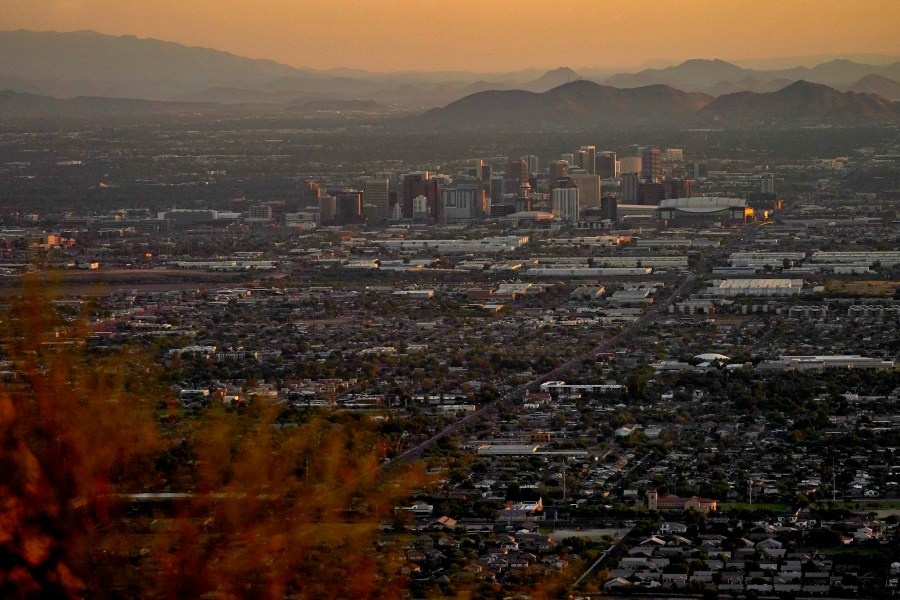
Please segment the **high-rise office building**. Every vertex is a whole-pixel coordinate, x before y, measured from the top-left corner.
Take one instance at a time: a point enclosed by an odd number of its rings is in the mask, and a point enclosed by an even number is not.
[[[624,157],[619,160],[619,171],[620,175],[635,173],[640,174],[642,167],[642,159],[638,156],[634,156],[630,157]]]
[[[374,205],[376,209],[376,220],[381,221],[387,221],[390,217],[389,188],[389,180],[386,178],[380,179],[370,178],[365,181],[364,191],[366,204]]]
[[[598,175],[594,175],[585,173],[570,173],[568,176],[575,184],[579,190],[579,204],[581,209],[599,208],[601,196],[601,179]]]
[[[363,191],[354,190],[343,190],[335,193],[336,203],[336,210],[335,221],[337,225],[357,224],[362,222]]]
[[[760,176],[760,187],[759,192],[766,194],[775,194],[775,175],[767,173]]]
[[[483,219],[489,212],[486,203],[486,196],[480,179],[474,178],[469,180],[456,180],[452,186],[444,187],[441,191],[442,209],[447,222],[456,222]]]
[[[603,152],[597,156],[597,169],[596,173],[603,179],[608,179],[616,177],[619,175],[618,168],[618,161],[616,153],[607,151],[608,152]]]
[[[405,218],[414,218],[413,200],[420,196],[424,196],[428,203],[428,217],[438,222],[442,217],[440,189],[441,190],[441,179],[431,177],[430,172],[425,172],[406,174],[403,179],[402,199],[403,205],[403,214]]]
[[[645,182],[641,182],[638,186],[638,197],[637,204],[642,205],[649,205],[658,206],[662,200],[666,199],[666,192],[663,183]]]
[[[504,174],[504,194],[514,194],[518,195],[523,184],[528,183],[528,168],[527,163],[523,160],[509,162],[506,166]]]
[[[498,206],[504,204],[504,179],[502,175],[493,175],[491,179],[490,195],[490,199],[492,206]]]
[[[528,174],[533,174],[538,172],[539,168],[539,160],[538,156],[534,155],[527,155],[522,157],[522,160],[527,164],[527,170]]]
[[[596,174],[596,160],[597,154],[595,146],[590,145],[588,146],[581,146],[576,156],[576,162],[577,166],[583,169],[590,174]]]
[[[493,170],[491,165],[482,162],[479,168],[476,176],[481,180],[483,188],[486,198],[490,199],[492,197],[493,175]]]
[[[665,198],[667,199],[688,198],[693,196],[693,181],[689,179],[668,179],[663,182],[663,186],[665,191]]]
[[[335,221],[337,210],[336,197],[332,195],[321,195],[318,199],[320,222],[324,224],[331,224]]]
[[[621,184],[621,192],[620,196],[622,204],[628,204],[630,205],[637,204],[638,198],[639,175],[636,173],[625,173],[620,176]]]
[[[319,199],[322,194],[321,188],[315,181],[309,180],[305,182],[302,188],[302,193],[304,205],[308,207],[319,206]]]
[[[557,187],[551,190],[551,212],[556,216],[564,220],[574,222],[578,221],[579,211],[579,192],[578,187]]]
[[[569,164],[563,160],[558,160],[556,161],[551,161],[548,165],[548,179],[553,181],[567,176],[569,169]]]
[[[587,166],[589,159],[589,153],[583,150],[579,150],[574,153],[574,168],[584,172],[589,173]]]
[[[601,198],[601,204],[600,211],[602,219],[608,219],[612,221],[617,221],[617,198],[610,196]]]
[[[683,153],[683,149],[679,148],[667,148],[663,153],[663,157],[665,161],[672,162],[680,162],[684,160]]]
[[[431,214],[429,210],[429,205],[428,198],[422,194],[413,198],[413,219],[416,221],[427,221],[431,218]]]
[[[403,175],[402,182],[401,194],[402,211],[404,218],[412,218],[413,214],[413,199],[418,196],[423,194],[424,188],[424,182],[430,178],[430,174],[427,171],[421,172],[410,173]]]
[[[659,181],[662,173],[661,162],[661,152],[658,146],[650,146],[643,150],[641,158],[641,181],[649,183],[655,183]]]
[[[397,178],[397,174],[392,171],[379,171],[372,174],[372,178],[377,179],[387,179],[392,186],[396,184]]]

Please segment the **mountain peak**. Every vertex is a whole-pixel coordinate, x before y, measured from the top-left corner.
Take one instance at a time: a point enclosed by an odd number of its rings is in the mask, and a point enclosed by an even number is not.
[[[567,67],[561,67],[548,71],[538,78],[524,85],[524,89],[536,92],[543,92],[554,88],[566,83],[580,79],[578,73]]]
[[[828,86],[801,79],[791,83],[777,91],[776,93],[789,92],[805,92],[828,93],[836,93],[836,90]]]
[[[721,96],[700,111],[701,116],[713,117],[719,124],[738,125],[749,125],[767,122],[784,122],[811,121],[821,123],[844,124],[855,124],[896,121],[900,116],[900,110],[882,97],[872,94],[863,94],[851,92],[843,93],[831,87],[800,79],[772,93],[740,92]]]
[[[711,66],[709,65],[721,66],[740,69],[741,68],[732,63],[717,58],[715,59],[689,59],[677,66]]]
[[[895,101],[900,100],[900,82],[877,74],[868,74],[857,81],[853,84],[845,88],[846,90],[866,94],[875,94],[889,100]]]
[[[701,94],[688,94],[664,85],[651,86],[628,89],[620,89],[586,80],[577,80],[565,83],[543,93],[531,93],[523,91],[490,91],[472,95],[452,103],[441,109],[435,109],[422,115],[420,122],[430,127],[447,128],[475,128],[479,129],[518,128],[525,130],[538,130],[550,127],[566,126],[575,127],[651,127],[681,122],[712,99]]]
[[[544,75],[557,74],[566,74],[571,75],[578,78],[578,73],[568,67],[562,66],[557,68],[549,70]]]

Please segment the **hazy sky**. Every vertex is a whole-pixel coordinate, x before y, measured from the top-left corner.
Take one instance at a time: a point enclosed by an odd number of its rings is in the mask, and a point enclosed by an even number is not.
[[[129,34],[230,51],[237,54],[315,68],[347,67],[374,70],[444,70],[497,71],[536,67],[629,67],[654,59],[718,58],[741,59],[850,53],[900,54],[900,0],[479,0],[0,0],[0,28],[69,31],[86,28],[113,35]]]

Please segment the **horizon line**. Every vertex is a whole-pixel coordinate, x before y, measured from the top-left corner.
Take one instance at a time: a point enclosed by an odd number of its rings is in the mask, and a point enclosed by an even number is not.
[[[433,74],[506,75],[536,71],[548,72],[561,69],[569,69],[580,75],[579,71],[607,71],[611,74],[618,72],[634,72],[653,69],[662,69],[683,64],[692,61],[720,61],[749,70],[766,71],[777,71],[806,66],[801,64],[795,64],[789,67],[769,67],[765,68],[746,66],[746,63],[757,63],[771,61],[804,61],[821,60],[815,66],[839,60],[846,60],[869,66],[882,66],[900,62],[900,55],[865,52],[847,52],[812,55],[777,56],[742,58],[703,57],[699,56],[679,59],[652,58],[632,66],[585,66],[573,67],[568,65],[546,66],[531,66],[508,70],[469,70],[461,68],[434,70],[399,69],[395,70],[377,70],[351,66],[315,67],[293,64],[266,57],[251,56],[209,46],[196,45],[153,37],[143,37],[130,33],[110,34],[91,29],[51,30],[18,29],[0,29],[0,33],[67,34],[89,34],[116,39],[130,38],[135,40],[177,45],[187,49],[206,50],[226,54],[240,59],[271,63],[296,70],[323,73],[338,71],[354,71],[372,75]],[[876,57],[886,62],[858,62],[848,57]]]

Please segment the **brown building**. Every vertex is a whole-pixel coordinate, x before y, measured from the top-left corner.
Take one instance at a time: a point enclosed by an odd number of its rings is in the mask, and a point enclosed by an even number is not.
[[[548,180],[554,181],[566,177],[569,170],[569,166],[567,162],[562,160],[551,161],[548,166]]]
[[[659,182],[662,173],[661,158],[661,152],[659,147],[653,146],[644,149],[641,159],[641,180],[647,182]]]
[[[683,511],[694,510],[698,512],[706,513],[717,510],[717,501],[713,499],[703,498],[695,496],[688,498],[684,498],[673,496],[669,496],[659,497],[655,490],[647,493],[646,500],[648,510],[655,511]]]
[[[363,192],[355,190],[346,190],[335,193],[336,203],[336,210],[335,223],[339,225],[358,224],[362,222],[363,218]]]
[[[506,166],[504,176],[504,194],[518,194],[522,186],[529,182],[529,176],[527,163],[523,160],[509,162]]]
[[[642,205],[659,205],[662,200],[666,199],[666,192],[663,184],[659,183],[641,183],[638,185],[637,196],[637,204]]]
[[[688,179],[668,179],[663,182],[666,199],[688,198],[693,196],[693,181]]]
[[[304,206],[310,207],[319,206],[319,199],[322,195],[321,188],[316,182],[309,180],[303,186],[302,191]]]
[[[414,211],[413,200],[421,195],[427,199],[428,213],[433,220],[438,221],[444,216],[441,204],[441,179],[431,178],[429,172],[406,174],[403,179],[402,196],[402,213],[404,218],[413,218]]]
[[[614,152],[604,152],[596,157],[597,168],[596,172],[601,178],[606,179],[617,177],[619,174],[617,166],[617,154]]]

